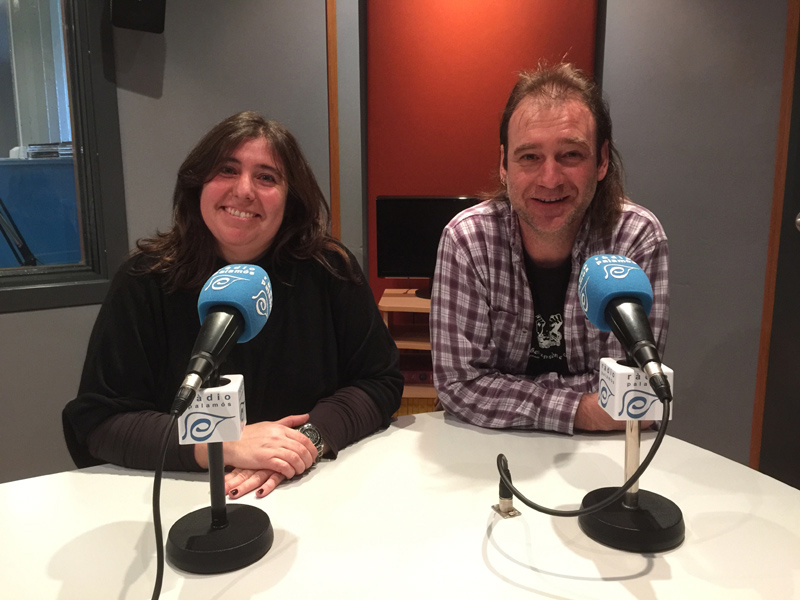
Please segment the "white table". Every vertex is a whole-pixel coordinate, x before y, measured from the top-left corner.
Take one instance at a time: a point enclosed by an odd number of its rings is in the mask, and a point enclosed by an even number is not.
[[[481,430],[436,413],[400,417],[390,428],[343,451],[337,461],[322,463],[300,480],[287,483],[263,500],[247,496],[240,500],[261,507],[269,514],[275,529],[275,544],[266,556],[250,567],[223,575],[199,576],[166,567],[162,597],[175,599],[340,598],[353,599],[504,598],[723,599],[754,598],[783,599],[800,597],[800,492],[748,468],[668,436],[640,486],[675,501],[684,513],[687,540],[678,549],[657,555],[630,554],[602,546],[583,535],[576,520],[540,515],[517,502],[522,517],[503,520],[490,509],[497,501],[496,454],[508,456],[515,484],[533,500],[550,507],[575,508],[588,490],[622,483],[624,439],[620,433],[568,437],[549,433]],[[155,547],[151,511],[152,474],[112,467],[101,467],[0,484],[1,535],[0,584],[4,598],[77,600],[150,598],[155,574]],[[161,491],[164,534],[178,518],[209,503],[205,475],[168,474]],[[655,436],[646,433],[642,456]]]

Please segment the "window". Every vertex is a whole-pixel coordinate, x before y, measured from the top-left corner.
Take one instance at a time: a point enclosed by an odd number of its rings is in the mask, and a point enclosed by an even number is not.
[[[0,262],[0,313],[97,303],[103,300],[109,281],[128,251],[112,39],[108,2],[97,0],[30,0],[23,2],[0,0],[0,54],[11,50],[11,73],[0,72],[0,89],[10,89],[4,82],[13,82],[13,105],[9,106],[8,95],[0,92]],[[13,115],[14,127],[7,126]]]

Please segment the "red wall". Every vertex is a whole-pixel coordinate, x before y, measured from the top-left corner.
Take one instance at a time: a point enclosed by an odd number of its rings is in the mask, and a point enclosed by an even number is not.
[[[471,195],[491,188],[496,181],[499,158],[499,121],[504,106],[519,71],[534,68],[541,57],[553,63],[565,58],[591,74],[593,66],[597,7],[595,0],[370,0],[367,4],[367,93],[369,260],[369,279],[377,300],[387,287],[419,287],[420,280],[378,279],[376,274],[375,199],[378,195]]]

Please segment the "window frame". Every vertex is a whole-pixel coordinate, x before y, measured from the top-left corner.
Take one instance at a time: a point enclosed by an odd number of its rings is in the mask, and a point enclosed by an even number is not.
[[[0,314],[101,303],[109,287],[111,278],[129,253],[121,150],[110,4],[107,0],[62,0],[65,52],[70,89],[70,100],[76,180],[83,250],[84,264],[41,266],[14,269],[0,276]]]

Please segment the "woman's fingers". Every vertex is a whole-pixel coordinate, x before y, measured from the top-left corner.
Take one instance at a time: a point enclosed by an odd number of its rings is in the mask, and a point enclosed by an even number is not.
[[[238,469],[234,469],[225,475],[225,493],[228,494],[253,475],[256,471],[252,469]]]
[[[240,472],[235,474],[232,471],[226,478],[226,492],[230,498],[238,498],[254,490],[262,487],[275,473],[269,470],[240,470]],[[277,483],[272,486],[273,490]]]
[[[273,473],[261,487],[256,491],[256,495],[258,498],[262,498],[271,493],[284,478],[281,474],[277,473]]]

